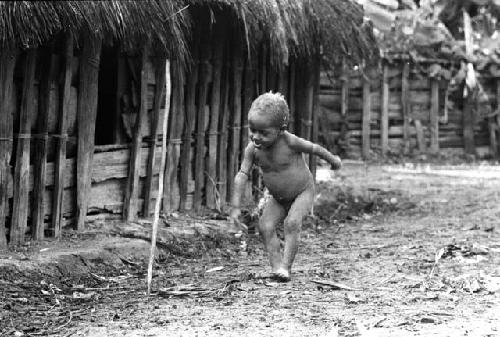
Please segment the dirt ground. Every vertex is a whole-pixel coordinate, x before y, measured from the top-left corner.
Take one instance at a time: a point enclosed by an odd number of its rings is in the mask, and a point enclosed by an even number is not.
[[[291,283],[278,283],[266,277],[269,267],[258,236],[252,233],[245,235],[200,234],[190,239],[171,237],[160,242],[158,262],[154,270],[153,293],[148,299],[145,294],[145,264],[149,243],[132,235],[120,235],[112,231],[96,231],[81,235],[69,235],[60,243],[49,242],[23,247],[0,255],[0,334],[7,336],[347,336],[500,336],[500,168],[492,166],[407,166],[347,166],[333,177],[321,170],[314,216],[306,220]]]

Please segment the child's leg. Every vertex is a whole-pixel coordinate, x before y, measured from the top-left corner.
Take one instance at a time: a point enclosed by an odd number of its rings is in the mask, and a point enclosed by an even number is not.
[[[270,197],[267,201],[263,209],[263,212],[259,222],[259,231],[262,237],[265,248],[268,253],[273,274],[281,267],[282,261],[280,247],[280,242],[277,236],[276,230],[276,226],[285,216],[285,210],[274,198]]]
[[[279,272],[279,276],[286,280],[290,278],[291,268],[298,249],[299,239],[303,218],[310,213],[313,205],[314,197],[314,186],[312,185],[301,193],[292,204],[284,223],[285,247],[283,257],[283,265]]]

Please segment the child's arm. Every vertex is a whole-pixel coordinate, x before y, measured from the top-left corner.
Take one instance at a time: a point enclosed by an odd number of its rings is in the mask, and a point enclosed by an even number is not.
[[[253,143],[249,143],[245,149],[243,158],[239,172],[236,175],[234,179],[234,189],[233,194],[231,197],[231,209],[230,216],[233,220],[237,220],[240,213],[241,196],[243,195],[246,183],[250,177],[251,171],[253,165],[254,159],[254,147]]]
[[[326,161],[331,165],[332,169],[337,170],[341,168],[341,160],[339,156],[333,154],[326,149],[322,146],[314,143],[290,133],[286,131],[285,135],[286,134],[289,146],[296,151],[316,155]]]

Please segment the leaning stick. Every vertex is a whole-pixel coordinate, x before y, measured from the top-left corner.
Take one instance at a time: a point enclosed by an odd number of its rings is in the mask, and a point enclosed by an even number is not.
[[[168,123],[170,108],[171,88],[170,62],[167,58],[165,65],[165,110],[163,118],[161,159],[159,176],[157,197],[155,203],[154,216],[152,225],[151,244],[148,267],[147,280],[147,294],[149,297],[151,290],[152,274],[156,245],[159,216],[161,201],[163,194],[163,184],[166,159],[166,147]]]

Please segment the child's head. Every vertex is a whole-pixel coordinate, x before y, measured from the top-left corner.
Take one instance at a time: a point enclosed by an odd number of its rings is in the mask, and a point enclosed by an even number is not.
[[[256,98],[253,102],[250,108],[248,115],[248,119],[263,118],[267,118],[271,122],[272,126],[276,127],[283,130],[287,127],[289,119],[289,111],[287,103],[283,95],[279,93],[268,92],[261,95]]]

